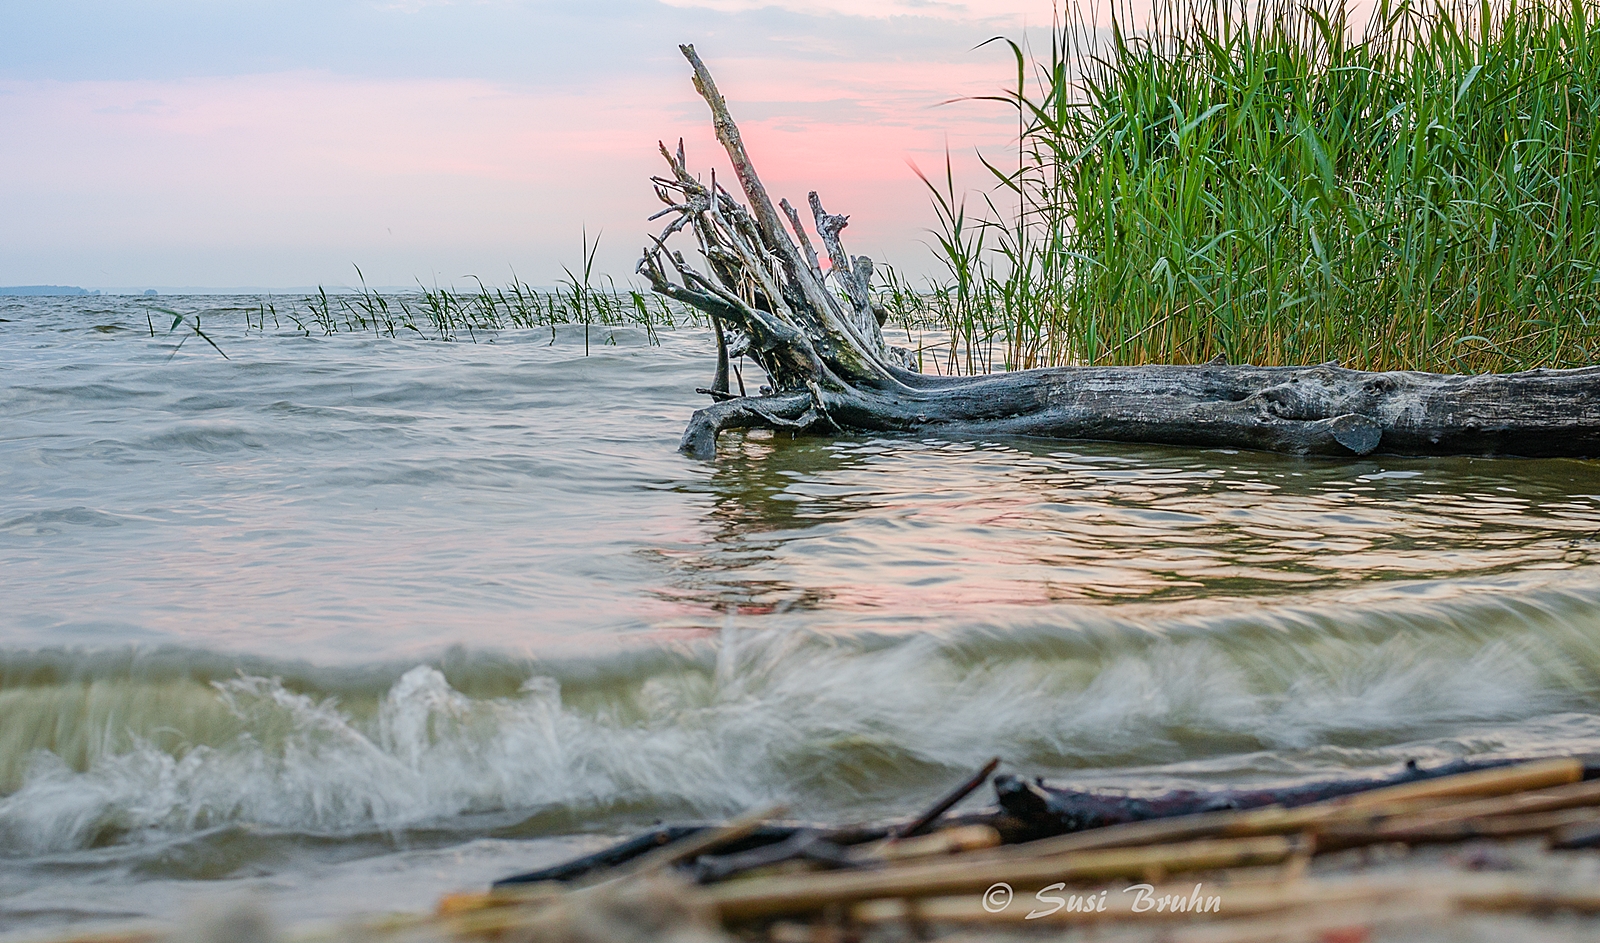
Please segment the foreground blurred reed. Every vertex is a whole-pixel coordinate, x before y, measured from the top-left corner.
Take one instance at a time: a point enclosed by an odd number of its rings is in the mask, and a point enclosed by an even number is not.
[[[966,373],[1057,364],[1195,363],[1217,358],[1261,364],[1339,362],[1355,368],[1492,371],[1591,364],[1600,358],[1600,10],[1594,0],[1512,0],[1480,4],[1381,0],[1363,30],[1341,0],[1157,0],[1147,23],[1122,6],[1097,30],[1093,10],[1073,5],[1057,22],[1047,55],[1014,44],[1016,83],[1000,100],[1019,113],[1019,146],[1009,159],[984,161],[997,184],[981,213],[969,215],[951,172],[930,181],[947,279],[918,291],[891,273],[886,304],[898,324],[935,323],[944,333],[923,355],[925,369]]]
[[[853,826],[831,830],[799,825],[790,839],[728,854],[782,810],[760,810],[722,825],[690,828],[671,839],[661,829],[558,868],[441,898],[433,914],[396,914],[278,932],[258,907],[217,908],[175,931],[146,924],[55,937],[51,943],[755,943],[868,943],[1097,940],[1124,943],[1325,943],[1381,939],[1591,941],[1600,925],[1600,893],[1593,880],[1600,841],[1600,771],[1581,758],[1549,758],[1366,790],[1304,805],[1226,809],[1110,825],[1008,844],[997,827],[931,810],[915,821],[931,831]]]

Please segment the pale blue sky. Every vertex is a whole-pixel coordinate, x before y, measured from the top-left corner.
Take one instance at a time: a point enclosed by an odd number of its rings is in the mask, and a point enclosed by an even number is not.
[[[701,166],[717,157],[675,43],[691,40],[716,71],[773,190],[796,198],[817,187],[834,210],[852,214],[851,246],[918,272],[930,268],[922,232],[933,220],[906,160],[937,162],[947,141],[980,187],[970,151],[1004,147],[1014,122],[998,105],[937,105],[948,97],[993,92],[1012,70],[1003,50],[972,48],[991,36],[1049,22],[1049,0],[975,0],[970,4],[817,2],[774,4],[729,0],[539,2],[532,0],[121,3],[65,0],[44,4],[0,0],[0,284],[275,286],[350,283],[358,263],[373,283],[462,282],[470,274],[501,282],[513,268],[531,282],[549,282],[577,258],[580,231],[603,232],[602,268],[627,276],[654,206],[645,176],[657,170],[656,138],[684,135]]]

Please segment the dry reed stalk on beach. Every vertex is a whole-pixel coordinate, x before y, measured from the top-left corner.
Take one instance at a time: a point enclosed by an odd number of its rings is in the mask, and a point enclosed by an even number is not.
[[[1408,845],[1456,842],[1479,838],[1506,838],[1549,833],[1558,829],[1600,822],[1600,814],[1590,807],[1538,813],[1467,817],[1413,822],[1402,819],[1373,826],[1352,825],[1335,825],[1316,830],[1319,847],[1332,850],[1376,844],[1399,843]]]
[[[890,923],[910,918],[941,923],[1010,925],[1037,925],[1093,923],[1127,920],[1157,921],[1187,918],[1192,911],[1135,910],[1127,897],[1109,896],[1106,910],[1063,907],[1051,910],[1030,897],[1039,887],[1017,888],[1017,903],[998,911],[984,906],[984,901],[974,894],[933,898],[877,900],[857,905],[850,911],[852,919],[865,924]],[[1408,889],[1391,881],[1353,880],[1285,880],[1280,873],[1271,878],[1234,883],[1211,880],[1204,883],[1203,897],[1219,897],[1227,915],[1236,916],[1275,912],[1292,908],[1352,902],[1373,903],[1407,895]],[[1190,898],[1197,883],[1152,885],[1145,892],[1151,900]],[[1112,893],[1122,895],[1125,889],[1119,888]]]
[[[881,841],[864,846],[850,856],[863,861],[902,862],[946,855],[968,853],[995,848],[1001,845],[1002,837],[996,829],[987,824],[953,826],[913,838]]]
[[[882,898],[912,898],[966,893],[979,894],[997,882],[1015,884],[1087,881],[1280,863],[1308,847],[1294,837],[1269,836],[1258,838],[1202,841],[1161,846],[1087,852],[1067,858],[1019,859],[976,866],[959,856],[933,863],[909,864],[879,871],[822,873],[748,879],[711,887],[697,893],[728,922],[821,910],[830,905]]]
[[[1557,758],[1385,787],[1293,808],[1271,807],[1250,810],[1213,812],[1108,826],[972,854],[965,859],[973,862],[1059,855],[1108,848],[1141,846],[1216,837],[1236,837],[1313,832],[1326,823],[1349,822],[1364,823],[1383,818],[1416,814],[1450,805],[1456,800],[1486,800],[1551,787],[1577,789],[1585,768],[1581,759]],[[1492,806],[1477,806],[1466,814],[1485,815]],[[1559,794],[1564,797],[1590,795],[1582,790]]]
[[[1426,867],[1392,875],[1352,877],[1306,876],[1306,859],[1321,850],[1351,844],[1427,842],[1542,833],[1596,822],[1600,782],[1573,782],[1585,773],[1581,760],[1542,760],[1380,789],[1296,808],[1213,814],[1099,829],[1113,847],[1091,847],[1092,832],[994,849],[999,833],[990,826],[961,823],[914,838],[855,845],[853,870],[739,876],[713,886],[690,887],[675,869],[761,826],[779,811],[766,809],[670,844],[576,884],[530,884],[444,898],[434,915],[371,922],[350,930],[297,936],[303,943],[358,937],[371,943],[454,940],[500,943],[664,939],[709,943],[725,941],[724,928],[770,936],[775,925],[786,934],[860,932],[900,924],[928,934],[956,929],[1045,929],[1090,924],[1133,927],[1166,920],[1160,939],[1196,943],[1249,943],[1256,940],[1313,939],[1333,928],[1388,925],[1414,919],[1482,912],[1538,914],[1557,910],[1600,915],[1600,889],[1542,875],[1468,874]],[[157,943],[159,932],[84,934],[58,943]],[[985,892],[1001,881],[1015,891],[1012,907],[987,908]],[[1118,896],[1132,893],[1165,903],[1139,910]],[[1081,898],[1070,906],[1047,907],[1055,898],[1033,896],[1037,891]],[[1097,895],[1102,905],[1089,910],[1082,902]]]
[[[1380,905],[1396,901],[1425,899],[1444,901],[1459,910],[1524,912],[1558,910],[1600,913],[1600,890],[1590,887],[1553,887],[1545,880],[1519,876],[1471,874],[1422,874],[1401,882],[1389,877],[1285,878],[1281,872],[1272,876],[1234,880],[1226,871],[1206,876],[1199,893],[1194,892],[1197,882],[1170,883],[1137,889],[1150,901],[1219,897],[1221,905],[1214,911],[1134,909],[1122,888],[1112,890],[1106,910],[1061,907],[1053,910],[1028,901],[1038,887],[1017,887],[1015,905],[998,910],[986,908],[981,897],[971,894],[925,898],[880,899],[854,905],[849,912],[852,920],[867,926],[912,920],[943,924],[1040,926],[1131,921],[1150,922],[1180,920],[1208,913],[1220,920],[1339,905]]]
[[[604,874],[601,880],[608,880],[657,873],[681,862],[689,861],[718,847],[745,837],[786,812],[786,808],[780,804],[768,808],[745,814],[718,828],[709,828],[700,833],[653,850]]]
[[[1600,891],[1527,876],[1412,872],[1405,879],[1304,877],[1304,860],[1322,848],[1352,843],[1451,840],[1480,836],[1532,834],[1594,819],[1600,784],[1580,781],[1586,767],[1579,759],[1543,760],[1379,789],[1295,808],[1197,815],[1171,821],[1138,823],[1000,848],[987,847],[999,836],[992,828],[961,824],[913,839],[859,846],[855,855],[873,869],[740,877],[705,888],[682,888],[688,913],[703,913],[727,927],[760,927],[779,917],[790,935],[833,931],[814,921],[824,914],[858,931],[900,923],[912,928],[1009,927],[1038,929],[1092,923],[1114,926],[1201,919],[1162,931],[1164,940],[1198,943],[1247,943],[1258,940],[1315,939],[1333,929],[1370,927],[1475,912],[1543,913],[1554,909],[1600,914]],[[511,928],[560,924],[563,913],[595,894],[609,894],[628,883],[604,880],[588,888],[564,892],[549,888],[523,890],[524,899],[504,898],[500,907],[459,912],[444,918],[456,937],[502,940]],[[1190,899],[1176,911],[1110,906],[1106,910],[1062,907],[1037,915],[1028,897],[1038,891],[1120,880],[1145,883],[1150,899]],[[1015,887],[1016,904],[996,912],[985,906],[984,892],[999,881]],[[709,834],[694,843],[696,850],[716,845]],[[1219,904],[1191,911],[1194,898]],[[1176,873],[1194,873],[1195,881],[1173,881]],[[687,857],[662,848],[661,859]],[[1122,888],[1106,888],[1103,901]]]
[[[1444,804],[1416,812],[1412,819],[1417,822],[1499,815],[1536,813],[1600,805],[1600,780],[1590,780],[1465,802]]]

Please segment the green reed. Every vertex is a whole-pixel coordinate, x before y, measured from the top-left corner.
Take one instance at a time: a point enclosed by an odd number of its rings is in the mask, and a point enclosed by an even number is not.
[[[1477,5],[1381,0],[1366,28],[1357,29],[1341,0],[1156,0],[1153,16],[1137,31],[1128,7],[1114,9],[1109,29],[1094,27],[1094,11],[1078,5],[1059,18],[1046,56],[1014,44],[1016,86],[994,99],[1017,109],[1020,135],[1014,156],[984,161],[997,183],[978,222],[967,213],[950,174],[930,185],[948,279],[921,292],[890,276],[885,302],[898,319],[941,329],[940,367],[973,371],[1065,363],[1203,362],[1306,363],[1333,361],[1364,368],[1490,371],[1595,363],[1600,353],[1600,11],[1595,0],[1512,0]]]
[[[560,283],[551,290],[533,288],[514,275],[504,287],[490,287],[474,276],[475,291],[418,285],[417,291],[386,295],[368,286],[358,266],[361,287],[354,292],[329,294],[324,288],[299,302],[274,300],[260,302],[256,310],[246,312],[246,329],[265,333],[270,318],[274,330],[285,330],[285,320],[304,335],[369,334],[380,337],[414,336],[431,340],[476,342],[482,332],[522,329],[549,329],[553,344],[558,325],[577,324],[585,325],[585,350],[589,348],[590,326],[643,327],[650,342],[659,343],[658,329],[707,325],[701,313],[639,288],[619,289],[610,277],[593,273],[596,244],[584,237],[584,262],[578,273],[568,269]]]

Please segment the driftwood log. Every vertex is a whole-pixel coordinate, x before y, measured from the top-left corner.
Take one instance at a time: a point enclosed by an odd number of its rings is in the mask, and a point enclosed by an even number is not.
[[[1413,762],[1384,778],[1349,778],[1315,781],[1287,787],[1231,788],[1204,790],[1181,789],[1150,796],[1133,796],[1112,792],[1063,788],[1009,774],[994,778],[994,786],[1000,808],[1023,824],[1028,836],[1045,836],[1078,832],[1129,823],[1219,812],[1275,807],[1293,808],[1374,790],[1511,766],[1517,761],[1501,759],[1482,760],[1463,759],[1433,767],[1423,767]],[[1590,767],[1583,766],[1583,775],[1591,775]],[[1591,772],[1600,776],[1599,767]]]
[[[644,253],[638,269],[656,291],[709,314],[718,339],[718,368],[709,393],[717,402],[695,413],[682,438],[683,451],[710,458],[722,429],[766,428],[800,433],[934,431],[954,435],[1010,435],[1240,448],[1344,456],[1365,454],[1600,456],[1600,367],[1487,375],[1355,371],[1333,364],[1293,367],[1214,364],[1125,367],[1068,366],[959,377],[917,374],[905,353],[884,344],[880,311],[871,298],[872,261],[846,254],[839,237],[848,217],[826,213],[815,191],[808,200],[815,229],[831,266],[826,274],[798,213],[786,200],[774,206],[758,176],[724,100],[693,46],[681,46],[748,204],[740,204],[714,177],[705,183],[688,171],[681,140],[675,153],[661,146],[672,176],[653,178],[670,222]],[[730,391],[729,359],[748,354],[767,374],[770,384],[755,395]],[[694,234],[706,269],[702,272],[666,243],[685,228]]]

